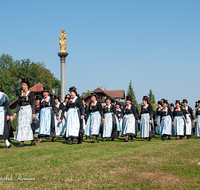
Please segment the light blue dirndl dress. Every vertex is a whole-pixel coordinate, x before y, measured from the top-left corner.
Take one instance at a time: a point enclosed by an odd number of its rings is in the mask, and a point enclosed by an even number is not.
[[[200,115],[197,115],[196,122],[196,137],[200,137]]]
[[[123,136],[129,134],[133,134],[135,135],[137,133],[135,125],[135,116],[132,114],[125,114],[125,115],[123,119],[122,130],[123,128],[122,134],[123,132]]]
[[[105,122],[103,124],[103,138],[106,138],[111,136],[112,130],[112,123],[113,125],[112,117],[113,113],[109,112],[111,113],[106,113],[104,114]]]
[[[51,125],[51,111],[52,107],[45,107],[41,109],[40,112],[40,122],[39,135],[48,135],[48,136],[50,135]],[[48,95],[47,102],[51,101],[50,100],[50,97]],[[44,98],[43,98],[41,102],[43,102]]]
[[[79,135],[80,125],[80,121],[78,113],[78,108],[74,107],[76,108],[69,108],[68,113],[67,111],[65,126],[64,128],[66,128],[66,138],[74,137],[78,137]]]
[[[20,106],[20,109],[18,115],[17,129],[16,132],[14,139],[15,140],[20,142],[21,141],[28,141],[33,140],[33,132],[31,127],[32,119],[32,110],[31,105],[27,105],[25,106]],[[29,90],[25,98],[28,98],[28,94],[31,92]],[[22,95],[23,97],[23,92]]]
[[[97,112],[91,112],[88,118],[87,123],[85,127],[85,135],[89,136],[94,135],[99,135],[100,128],[101,124],[101,115],[99,111],[95,111]]]
[[[5,106],[3,106],[4,102],[7,100],[9,102],[8,96],[4,93],[2,92],[0,92],[0,135],[3,135],[4,133],[5,122],[4,124],[5,120],[5,116],[6,112],[7,111]]]
[[[161,136],[166,135],[170,135],[171,137],[172,125],[172,120],[170,115],[166,115],[168,116],[164,116],[162,117],[161,126]]]
[[[183,116],[175,116],[174,119],[174,127],[175,135],[178,136],[184,136],[184,121]]]
[[[157,125],[155,128],[155,133],[159,135],[161,134],[161,126],[159,126],[160,122],[160,116],[158,116],[156,121]]]
[[[149,133],[151,130],[151,126],[149,122],[150,118],[150,117],[149,113],[145,113],[141,114],[140,129],[140,136],[143,138],[147,138],[149,137]]]

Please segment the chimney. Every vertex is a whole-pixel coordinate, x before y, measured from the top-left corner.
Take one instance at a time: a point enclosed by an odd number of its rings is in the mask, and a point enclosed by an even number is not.
[[[100,89],[103,90],[103,87],[101,85]]]

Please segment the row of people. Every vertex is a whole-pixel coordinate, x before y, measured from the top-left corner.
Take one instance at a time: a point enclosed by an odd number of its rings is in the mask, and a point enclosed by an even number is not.
[[[77,138],[80,145],[82,143],[84,134],[88,137],[93,136],[92,143],[99,142],[99,138],[101,123],[103,123],[102,132],[103,141],[107,141],[107,137],[113,140],[120,136],[124,136],[127,143],[130,137],[133,142],[133,137],[137,137],[137,133],[140,129],[140,136],[146,141],[151,139],[156,134],[154,133],[160,134],[163,140],[168,136],[169,140],[173,133],[177,136],[177,139],[181,138],[185,135],[188,139],[192,132],[192,123],[196,123],[196,134],[198,138],[200,135],[200,122],[200,100],[196,113],[197,118],[194,119],[191,108],[187,105],[187,100],[183,101],[184,106],[182,108],[180,101],[176,101],[176,106],[172,112],[172,107],[169,106],[167,100],[162,99],[162,102],[158,102],[158,108],[156,113],[157,117],[157,122],[153,122],[154,116],[154,112],[152,107],[148,100],[147,96],[143,96],[143,104],[141,108],[140,115],[136,106],[133,105],[131,97],[127,96],[126,99],[126,105],[123,109],[118,102],[115,106],[111,102],[111,97],[106,97],[106,106],[102,107],[101,103],[97,101],[97,95],[94,93],[91,94],[91,102],[88,107],[85,104],[78,94],[75,87],[71,87],[69,90],[70,94],[65,97],[65,100],[62,104],[59,100],[59,96],[54,98],[49,95],[49,88],[45,86],[42,88],[43,97],[35,96],[34,93],[29,91],[29,82],[27,78],[22,78],[22,91],[19,97],[17,107],[15,112],[12,116],[8,103],[8,98],[5,93],[3,93],[2,85],[0,85],[0,113],[5,116],[4,122],[0,122],[0,138],[5,140],[7,148],[11,147],[8,139],[11,137],[10,132],[9,122],[13,120],[18,113],[18,120],[16,133],[14,139],[15,140],[20,142],[19,147],[24,147],[24,141],[31,141],[31,145],[35,145],[34,138],[34,133],[38,133],[39,141],[41,143],[45,137],[51,137],[52,142],[56,141],[56,137],[61,135],[70,140],[66,143],[71,145]],[[31,128],[31,122],[38,119],[41,126],[35,131]]]

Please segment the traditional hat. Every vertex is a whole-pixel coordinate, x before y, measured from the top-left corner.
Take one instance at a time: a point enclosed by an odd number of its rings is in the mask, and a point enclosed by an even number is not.
[[[127,96],[125,97],[126,101],[129,100],[127,101],[132,101],[132,100],[131,96]]]
[[[116,100],[115,105],[117,105],[121,106],[120,102],[118,100],[117,102]]]
[[[148,96],[143,96],[143,100],[147,101],[147,103],[149,103],[149,99]]]
[[[97,100],[98,96],[95,92],[92,92],[90,95],[92,96],[90,97],[95,96]]]
[[[73,86],[69,88],[69,92],[75,92],[77,96],[77,94],[78,94],[75,87]]]
[[[170,105],[170,107],[174,107],[174,104],[172,103],[168,105]]]
[[[21,84],[22,83],[26,83],[29,87],[30,84],[28,78],[27,78],[24,77],[20,79]]]
[[[183,98],[182,103],[188,103],[188,102],[185,98],[184,100]]]
[[[162,102],[160,101],[158,101],[157,104],[162,105]]]
[[[180,101],[178,100],[176,100],[175,103],[176,105],[177,103],[181,105]]]
[[[200,103],[200,100],[198,100],[197,103]]]
[[[168,101],[167,100],[163,100],[163,104],[164,103],[168,104]]]
[[[35,100],[40,100],[41,98],[41,96],[40,95],[36,95],[35,98]]]
[[[41,92],[49,92],[49,87],[45,86],[43,86],[41,90],[43,91]]]
[[[71,98],[69,94],[68,93],[65,97],[65,101],[67,99],[70,99]]]
[[[3,90],[2,83],[0,83],[0,92],[4,91]]]
[[[59,103],[60,101],[60,99],[58,95],[56,95],[55,94],[54,99],[58,99]]]
[[[103,99],[107,100],[111,100],[111,97],[109,96],[105,96],[105,98]]]

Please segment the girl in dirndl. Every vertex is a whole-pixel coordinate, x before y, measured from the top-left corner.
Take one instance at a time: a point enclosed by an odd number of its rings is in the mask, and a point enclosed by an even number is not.
[[[36,95],[35,98],[35,109],[36,119],[40,120],[39,119],[40,108],[40,104],[41,96],[40,95]],[[39,128],[35,130],[36,138],[38,138],[39,130]]]
[[[65,126],[66,124],[66,139],[71,138],[71,140],[66,144],[72,145],[74,140],[76,140],[77,137],[78,139],[78,144],[82,144],[84,131],[83,127],[84,117],[84,107],[82,101],[77,92],[75,87],[73,86],[74,87],[70,87],[69,90],[71,98],[68,102],[67,106],[68,112],[67,111]]]
[[[193,115],[193,111],[191,107],[187,105],[188,101],[185,99],[184,98],[182,102],[183,104],[183,111],[185,112],[186,118],[188,121],[188,123],[186,123],[185,130],[185,139],[187,138],[188,140],[191,135],[192,135],[193,131],[193,123],[194,119]]]
[[[170,137],[172,134],[172,119],[173,115],[170,108],[168,106],[168,102],[167,100],[163,100],[163,107],[161,111],[159,126],[161,127],[161,131],[160,133],[162,140],[166,140],[165,139],[168,135],[168,140],[171,140]]]
[[[8,96],[4,93],[2,88],[2,84],[0,82],[0,140],[4,140],[6,144],[5,148],[11,148],[11,145],[8,139],[9,139],[10,133],[10,126],[8,124],[9,119],[11,122],[13,119],[13,118],[9,105],[9,100]]]
[[[131,142],[133,142],[133,137],[136,137],[137,133],[136,125],[136,121],[139,122],[139,118],[137,112],[136,114],[136,109],[134,105],[132,103],[131,105],[132,98],[130,96],[126,96],[126,104],[127,104],[124,110],[124,116],[122,126],[123,131],[122,132],[124,136],[126,136],[125,142],[128,142],[130,136],[131,138]]]
[[[17,128],[14,140],[18,141],[21,143],[16,147],[23,147],[24,145],[24,141],[31,141],[30,147],[31,146],[36,145],[34,141],[33,132],[32,128],[31,127],[32,119],[35,119],[36,115],[35,114],[35,106],[34,101],[35,97],[34,93],[29,91],[28,88],[30,84],[28,78],[23,78],[20,80],[22,83],[22,92],[18,99],[18,102],[16,110],[13,116],[13,118],[15,118],[17,113],[19,113],[18,116]]]
[[[152,125],[153,121],[152,123],[153,117],[153,109],[151,105],[150,106],[148,98],[149,97],[145,96],[143,98],[143,104],[141,108],[141,114],[140,119],[141,117],[140,124],[140,134],[142,138],[145,138],[144,142],[146,142],[148,138],[150,142],[151,137],[153,137],[152,133],[151,135],[150,132],[153,132]]]
[[[63,122],[59,123],[57,119],[56,118],[56,114],[54,114],[55,127],[56,135],[56,136],[60,136],[63,130]],[[59,96],[55,95],[57,96],[54,96],[55,104],[56,109],[57,109],[59,117],[60,118],[62,113],[63,107],[63,103],[60,102],[60,100]]]
[[[97,101],[97,94],[95,93],[91,93],[91,103],[89,105],[89,115],[85,129],[85,133],[86,137],[91,136],[93,136],[93,141],[92,139],[91,143],[95,143],[95,138],[97,143],[99,142],[99,134],[101,123],[102,111],[102,107],[101,103]]]
[[[64,137],[62,138],[66,138],[66,125],[65,125],[68,109],[68,102],[71,97],[70,98],[70,94],[67,94],[65,97],[65,101],[63,103],[63,107],[59,122],[59,123],[62,122],[63,127],[61,133],[61,135]]]
[[[160,130],[161,132],[160,128],[160,124],[159,126],[161,117],[162,104],[162,101],[158,101],[158,103],[157,101],[158,107],[156,111],[157,120],[156,121],[157,126],[155,128],[155,133],[158,135],[160,135]]]
[[[47,86],[43,86],[42,90],[43,94],[43,97],[41,101],[40,102],[40,115],[39,113],[40,119],[39,137],[40,138],[38,142],[39,143],[41,143],[42,142],[44,137],[51,137],[51,141],[54,142],[56,141],[55,123],[55,121],[54,119],[59,119],[58,114],[58,110],[55,106],[55,102],[54,98],[49,96],[49,89]],[[56,116],[56,118],[54,118],[54,113]]]
[[[103,141],[107,141],[107,138],[111,138],[113,142],[115,140],[113,139],[118,137],[117,126],[116,115],[115,117],[116,110],[115,106],[111,104],[111,98],[112,97],[108,96],[106,97],[105,98],[106,102],[106,106],[103,109],[103,139],[104,137]]]
[[[121,106],[120,102],[116,102],[116,113],[115,114],[117,118],[116,122],[117,120],[117,126],[118,136],[120,137],[122,133],[122,127],[124,112],[123,114],[124,111],[121,107]]]
[[[184,136],[185,132],[185,124],[184,120],[185,118],[187,124],[188,122],[188,121],[186,117],[186,115],[182,108],[181,109],[181,104],[179,100],[176,100],[175,102],[176,106],[173,112],[173,116],[172,121],[173,119],[172,125],[174,125],[174,127],[175,135],[178,137],[176,138],[178,141],[179,137],[181,140],[183,136]]]
[[[196,137],[200,138],[200,100],[198,100],[197,104],[198,104],[196,108],[196,115],[195,113],[196,117],[196,120],[195,118],[194,123],[196,123],[196,127],[195,125],[196,129],[195,128],[196,132]]]

